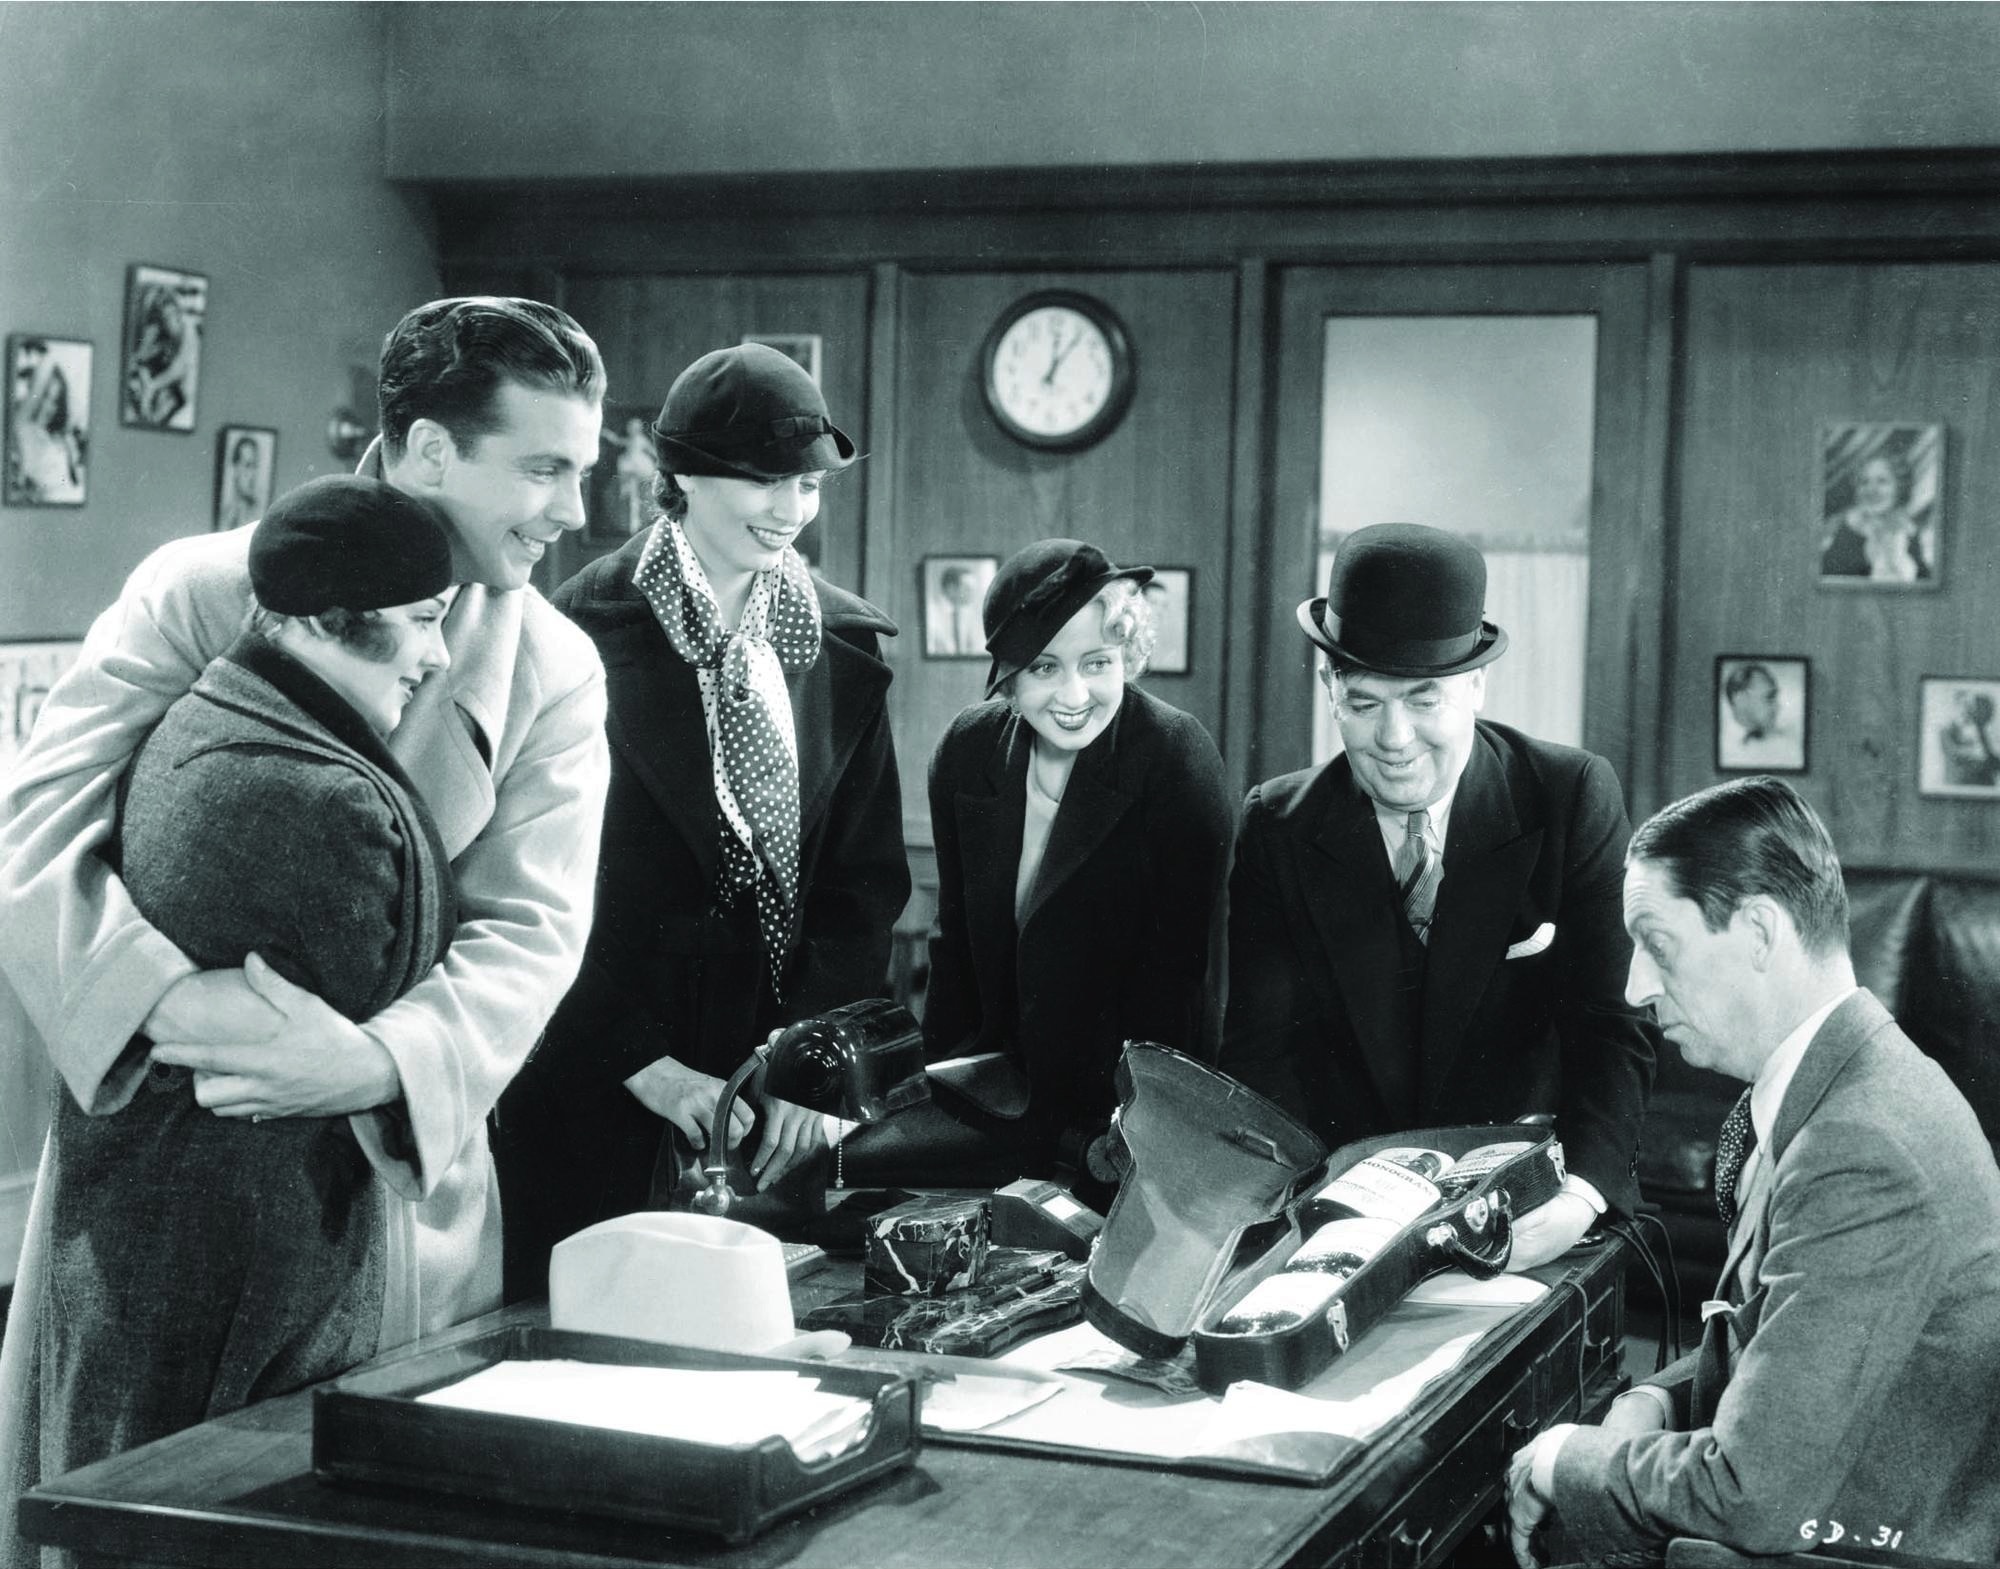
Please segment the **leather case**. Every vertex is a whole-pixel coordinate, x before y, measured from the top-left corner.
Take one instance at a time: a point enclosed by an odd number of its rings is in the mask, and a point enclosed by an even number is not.
[[[1216,1301],[1232,1301],[1290,1257],[1303,1238],[1301,1207],[1321,1185],[1328,1153],[1320,1140],[1283,1110],[1224,1074],[1161,1045],[1128,1044],[1115,1073],[1120,1105],[1114,1123],[1128,1168],[1096,1244],[1083,1293],[1085,1318],[1103,1333],[1145,1357],[1173,1356]]]
[[[1285,1277],[1265,1288],[1265,1298],[1280,1306],[1292,1279],[1300,1283],[1293,1308],[1269,1314],[1248,1313],[1257,1282],[1247,1280],[1215,1296],[1192,1337],[1198,1380],[1211,1393],[1244,1379],[1295,1390],[1312,1381],[1424,1279],[1454,1266],[1481,1278],[1503,1271],[1510,1253],[1512,1216],[1540,1206],[1559,1191],[1563,1173],[1560,1148],[1547,1126],[1517,1122],[1414,1130],[1346,1145],[1327,1162],[1328,1183],[1299,1207],[1301,1247],[1258,1278]],[[1440,1175],[1425,1175],[1431,1153],[1449,1156],[1454,1164]],[[1346,1236],[1360,1239],[1361,1249],[1347,1251]]]

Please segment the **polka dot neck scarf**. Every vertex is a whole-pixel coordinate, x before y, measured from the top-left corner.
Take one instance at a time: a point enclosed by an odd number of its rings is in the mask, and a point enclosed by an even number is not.
[[[785,674],[809,670],[821,652],[821,620],[817,597],[802,557],[788,548],[778,564],[757,574],[738,630],[727,631],[712,588],[678,521],[663,519],[644,548],[635,578],[674,651],[696,669],[707,722],[715,790],[723,821],[719,827],[724,877],[729,885],[753,895],[775,995],[782,1001],[781,976],[797,903],[800,819],[797,741]]]

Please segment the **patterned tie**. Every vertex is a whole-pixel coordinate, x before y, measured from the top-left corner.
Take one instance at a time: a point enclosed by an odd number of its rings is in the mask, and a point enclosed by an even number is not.
[[[1407,837],[1399,854],[1397,869],[1399,896],[1404,917],[1420,942],[1427,944],[1441,871],[1438,859],[1431,851],[1426,835],[1427,811],[1420,809],[1407,814]]]
[[[1718,1136],[1715,1170],[1715,1194],[1718,1211],[1726,1227],[1734,1227],[1738,1212],[1737,1188],[1744,1166],[1757,1141],[1755,1128],[1750,1115],[1751,1091],[1746,1089],[1729,1112]]]

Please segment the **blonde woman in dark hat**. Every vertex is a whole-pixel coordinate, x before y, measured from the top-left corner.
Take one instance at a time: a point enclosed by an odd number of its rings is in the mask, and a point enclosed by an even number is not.
[[[1442,529],[1392,523],[1355,531],[1336,550],[1326,595],[1298,607],[1345,749],[1339,758],[1256,786],[1244,807],[1229,895],[1229,999],[1220,1066],[1306,1121],[1331,1147],[1404,1129],[1552,1114],[1569,1164],[1563,1193],[1515,1222],[1514,1264],[1525,1268],[1567,1251],[1607,1207],[1630,1215],[1637,1200],[1633,1161],[1655,1067],[1657,1035],[1623,999],[1632,950],[1622,919],[1623,856],[1630,831],[1617,779],[1605,759],[1483,720],[1486,667],[1507,649],[1507,633],[1485,618],[1486,566],[1476,547]]]
[[[450,662],[440,635],[452,573],[449,535],[429,506],[375,479],[345,477],[316,480],[277,501],[258,525],[248,553],[253,623],[166,712],[122,781],[117,844],[123,878],[141,914],[203,970],[244,968],[260,996],[284,1013],[310,994],[360,1023],[412,989],[444,955],[457,923],[452,870],[428,811],[384,743],[419,685]],[[376,1178],[345,1117],[302,1115],[271,1085],[168,1065],[172,1052],[135,1035],[126,1049],[141,1077],[131,1098],[109,1114],[89,1115],[62,1093],[9,1322],[0,1412],[9,1451],[45,1478],[342,1371],[417,1332],[409,1208]]]
[[[938,745],[930,766],[929,792],[939,874],[937,926],[923,1023],[932,1070],[934,1108],[858,1131],[847,1148],[850,1181],[1006,1181],[1021,1174],[1069,1174],[1099,1192],[1115,1175],[1092,1148],[1116,1102],[1112,1075],[1126,1039],[1148,1040],[1204,1056],[1210,954],[1231,841],[1232,813],[1220,753],[1199,721],[1132,684],[1143,673],[1152,638],[1144,567],[1120,568],[1087,542],[1049,538],[1017,552],[996,573],[982,611],[991,661],[985,702],[961,712]]]
[[[712,1125],[722,1083],[775,1026],[884,991],[891,932],[909,892],[898,778],[885,701],[891,674],[877,649],[896,627],[870,604],[811,575],[794,542],[819,511],[822,484],[857,458],[853,442],[833,424],[816,382],[789,357],[760,344],[706,354],[675,379],[655,428],[661,460],[656,521],[558,590],[555,600],[594,640],[607,668],[613,767],[600,859],[595,924],[580,977],[501,1107],[498,1135],[510,1299],[543,1293],[550,1247],[584,1225],[648,1205],[663,1139],[685,1159],[717,1140],[743,1148],[755,1188],[766,1191],[826,1145],[820,1117],[777,1100],[738,1105],[728,1129]]]

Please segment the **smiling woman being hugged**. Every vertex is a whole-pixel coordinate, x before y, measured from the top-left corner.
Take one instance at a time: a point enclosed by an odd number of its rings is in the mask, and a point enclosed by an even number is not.
[[[655,427],[661,461],[655,522],[558,589],[553,601],[592,637],[606,666],[612,760],[591,938],[580,977],[501,1106],[496,1141],[505,1209],[507,1297],[542,1295],[551,1246],[579,1228],[656,1202],[655,1176],[718,1140],[743,1149],[759,1192],[805,1167],[826,1142],[820,1117],[770,1096],[735,1103],[729,1128],[712,1126],[724,1081],[774,1027],[885,991],[891,931],[909,892],[898,777],[885,703],[890,677],[878,640],[897,629],[878,609],[812,575],[793,543],[818,512],[822,484],[857,458],[810,375],[782,353],[754,343],[705,355],[676,378]]]
[[[959,714],[930,762],[929,791],[939,874],[938,913],[924,1023],[934,1105],[858,1132],[846,1145],[849,1181],[986,1183],[1026,1174],[1070,1176],[1096,1198],[1114,1178],[1099,1141],[1116,1101],[1112,1077],[1125,1040],[1148,1040],[1205,1057],[1210,949],[1232,840],[1232,810],[1219,751],[1199,721],[1130,684],[1143,672],[1153,637],[1143,587],[1151,568],[1119,568],[1092,544],[1052,538],[1020,550],[997,571],[982,612],[991,661],[987,701]]]

